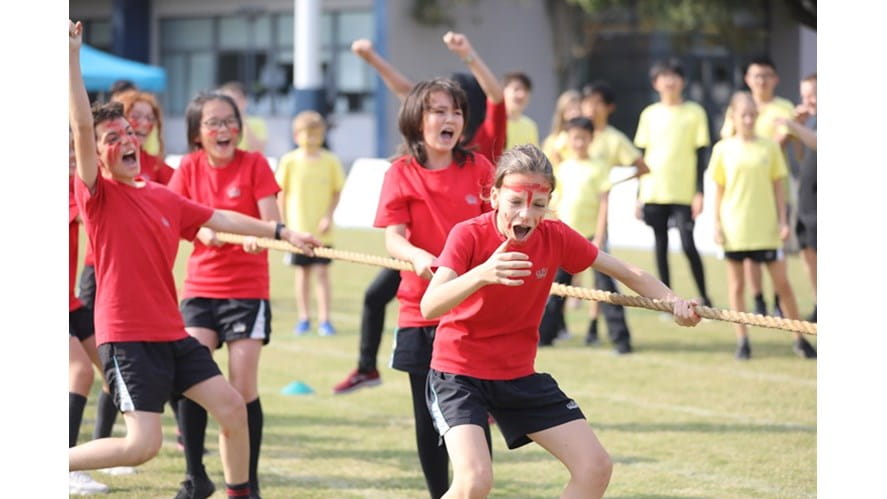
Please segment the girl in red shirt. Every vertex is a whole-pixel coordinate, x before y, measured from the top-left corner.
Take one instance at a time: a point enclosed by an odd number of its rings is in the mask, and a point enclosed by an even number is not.
[[[263,414],[257,391],[258,364],[262,346],[270,341],[271,323],[267,251],[257,247],[255,238],[249,238],[242,246],[220,243],[211,229],[204,227],[198,232],[193,253],[190,257],[180,306],[187,332],[212,351],[227,343],[229,351],[229,380],[246,401],[250,438],[250,489],[258,496],[257,466],[263,427]],[[280,189],[264,156],[257,152],[247,152],[236,148],[242,129],[241,115],[234,101],[224,94],[199,94],[186,109],[187,139],[192,151],[184,157],[167,187],[187,198],[216,209],[222,208],[278,223],[278,235],[282,229],[276,196]],[[206,498],[214,487],[207,475],[202,462],[207,418],[206,410],[184,397],[179,403],[179,420],[184,446],[187,468],[182,490]]]
[[[428,379],[427,404],[437,429],[447,446],[455,472],[449,493],[456,497],[486,497],[492,486],[492,462],[484,444],[483,426],[489,413],[495,418],[510,449],[535,441],[564,463],[571,477],[561,497],[602,497],[613,469],[610,459],[576,403],[561,392],[552,376],[534,371],[539,324],[554,276],[560,267],[574,274],[590,266],[616,278],[641,295],[674,303],[674,319],[681,326],[695,326],[700,320],[693,307],[695,303],[676,297],[668,287],[646,272],[598,250],[588,239],[558,220],[544,219],[555,181],[550,162],[536,146],[526,145],[509,149],[499,161],[491,194],[492,211],[456,225],[448,236],[446,245],[437,261],[438,267],[420,303],[423,317],[439,320]]]
[[[163,124],[161,108],[152,94],[135,90],[128,90],[115,96],[113,100],[122,103],[124,108],[124,115],[131,125],[141,145],[139,153],[141,170],[140,174],[143,178],[167,185],[175,170],[164,162]],[[153,155],[149,153],[143,148],[148,137],[156,127],[159,146],[157,154]]]
[[[420,81],[408,94],[400,111],[399,126],[407,154],[394,161],[385,176],[374,226],[385,228],[386,247],[392,256],[412,262],[415,272],[404,271],[397,293],[400,309],[392,362],[392,367],[409,373],[413,402],[418,452],[428,488],[433,498],[441,497],[448,487],[448,461],[446,448],[440,444],[424,401],[425,385],[437,320],[423,318],[419,311],[419,302],[432,274],[433,261],[442,249],[448,233],[456,223],[476,216],[489,210],[486,194],[492,182],[492,165],[483,155],[471,153],[464,148],[463,136],[468,103],[465,93],[454,81],[446,79]]]

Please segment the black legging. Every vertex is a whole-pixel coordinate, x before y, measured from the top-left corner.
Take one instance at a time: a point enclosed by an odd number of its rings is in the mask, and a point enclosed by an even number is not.
[[[434,426],[426,401],[426,392],[427,374],[409,373],[415,423],[415,430],[418,455],[428,489],[432,499],[440,499],[449,488],[449,458],[445,444]],[[488,447],[492,457],[492,445],[489,424],[483,423],[483,428]]]
[[[376,276],[367,289],[364,296],[364,302],[361,320],[358,371],[366,373],[376,369],[376,361],[384,328],[385,310],[388,303],[396,297],[397,290],[401,280],[399,271],[383,268]]]
[[[704,271],[701,258],[697,250],[693,236],[694,222],[691,215],[691,209],[689,205],[669,205],[647,204],[644,207],[644,221],[654,230],[656,262],[660,278],[665,285],[670,287],[670,274],[668,262],[668,239],[669,219],[673,217],[679,233],[683,250],[688,260],[694,280],[701,296],[706,299],[708,298],[705,282]]]

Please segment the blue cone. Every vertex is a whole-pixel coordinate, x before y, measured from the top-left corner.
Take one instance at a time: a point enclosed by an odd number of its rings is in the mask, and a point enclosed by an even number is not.
[[[285,386],[280,392],[285,395],[302,395],[313,394],[314,390],[309,386],[305,383],[301,381],[294,381]]]

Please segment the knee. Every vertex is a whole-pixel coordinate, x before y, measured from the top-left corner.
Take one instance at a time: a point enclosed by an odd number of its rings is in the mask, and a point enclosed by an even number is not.
[[[609,455],[606,451],[602,450],[597,452],[575,469],[571,470],[571,479],[575,482],[583,485],[583,488],[590,490],[598,490],[602,485],[608,484],[612,474],[613,466],[612,461]]]
[[[451,490],[455,492],[454,497],[463,498],[486,498],[489,494],[492,488],[492,469],[488,466],[477,465],[461,471],[458,475],[454,477]]]
[[[94,380],[94,373],[91,362],[81,363],[77,362],[69,365],[69,378],[73,386],[86,387],[87,393]]]
[[[157,455],[162,445],[162,436],[158,428],[158,432],[150,432],[150,434],[141,435],[134,437],[127,436],[126,441],[125,456],[125,461],[124,465],[131,466],[138,466],[148,461]]]
[[[214,415],[220,426],[220,431],[227,434],[231,431],[235,431],[247,428],[247,415],[246,406],[243,398],[239,392],[232,388],[225,393],[225,401]]]

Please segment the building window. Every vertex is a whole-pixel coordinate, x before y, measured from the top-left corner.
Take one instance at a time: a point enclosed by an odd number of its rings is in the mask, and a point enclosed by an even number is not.
[[[112,46],[111,25],[110,20],[102,20],[93,19],[82,21],[84,29],[83,30],[83,42],[99,50],[110,52]]]

